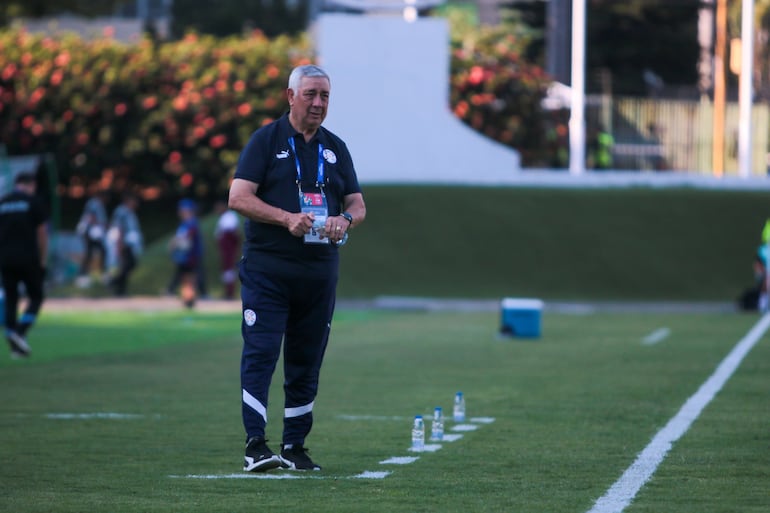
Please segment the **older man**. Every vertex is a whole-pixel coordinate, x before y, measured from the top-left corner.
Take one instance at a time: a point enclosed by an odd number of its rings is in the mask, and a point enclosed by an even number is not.
[[[322,126],[329,105],[330,79],[324,70],[314,65],[296,67],[290,74],[287,93],[290,110],[285,116],[255,131],[242,153],[230,191],[229,207],[246,217],[244,255],[240,267],[241,291],[243,307],[242,332],[244,344],[241,363],[242,413],[246,434],[245,471],[264,471],[279,467],[298,470],[321,470],[310,458],[304,445],[311,428],[321,365],[328,340],[334,308],[338,273],[338,247],[345,241],[348,230],[359,225],[365,218],[366,208],[349,151],[342,140]],[[283,342],[284,352],[285,396],[281,453],[277,456],[267,447],[265,436],[269,387]]]

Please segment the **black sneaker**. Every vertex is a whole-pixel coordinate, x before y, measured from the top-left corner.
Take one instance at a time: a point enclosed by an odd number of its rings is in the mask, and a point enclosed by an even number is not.
[[[283,464],[281,458],[273,453],[266,445],[266,440],[262,438],[252,438],[247,443],[245,451],[245,456],[244,471],[255,472],[262,472],[280,467]]]
[[[13,331],[7,331],[6,336],[7,340],[11,349],[12,357],[16,358],[19,357],[25,357],[29,356],[31,349],[25,339],[19,334]]]
[[[304,448],[301,444],[294,444],[287,447],[282,444],[282,449],[280,457],[283,468],[293,470],[314,470],[318,471],[322,468],[313,462],[307,454],[308,449]]]

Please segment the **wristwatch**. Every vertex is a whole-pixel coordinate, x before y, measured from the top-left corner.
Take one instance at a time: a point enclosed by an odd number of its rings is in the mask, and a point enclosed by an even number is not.
[[[349,222],[349,226],[352,225],[353,219],[352,215],[347,212],[343,212],[343,213],[339,214]]]

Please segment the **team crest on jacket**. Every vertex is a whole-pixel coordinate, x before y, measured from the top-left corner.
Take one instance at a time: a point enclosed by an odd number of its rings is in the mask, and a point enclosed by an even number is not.
[[[327,148],[323,150],[323,156],[326,161],[331,164],[335,164],[337,162],[337,158],[335,153],[331,150]]]
[[[245,311],[244,309],[244,320],[247,326],[251,327],[255,324],[257,319],[257,315],[254,311],[250,309],[246,309]]]

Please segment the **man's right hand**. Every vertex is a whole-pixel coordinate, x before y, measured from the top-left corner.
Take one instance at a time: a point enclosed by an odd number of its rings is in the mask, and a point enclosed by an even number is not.
[[[302,237],[308,233],[313,226],[314,216],[312,213],[290,213],[288,216],[288,229],[293,236],[298,237]]]

